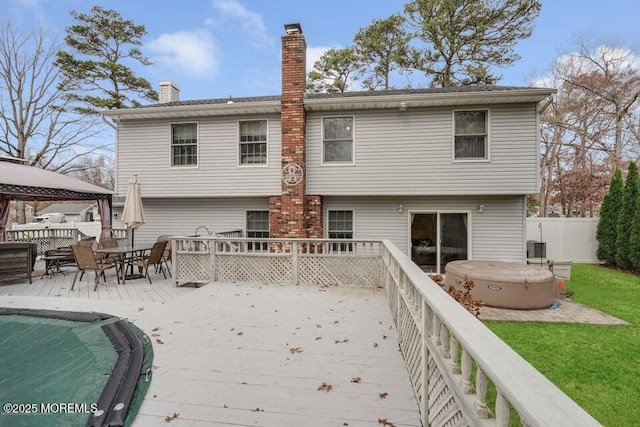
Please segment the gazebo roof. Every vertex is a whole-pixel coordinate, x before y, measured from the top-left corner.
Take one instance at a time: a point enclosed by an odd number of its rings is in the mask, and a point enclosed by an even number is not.
[[[15,163],[8,159],[0,159],[0,194],[18,200],[94,200],[111,198],[113,192],[104,188],[67,176],[51,171],[31,166]]]

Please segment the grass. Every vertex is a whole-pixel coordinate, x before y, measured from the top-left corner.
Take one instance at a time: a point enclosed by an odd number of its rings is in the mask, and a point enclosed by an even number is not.
[[[640,277],[600,266],[573,264],[571,280],[567,282],[567,290],[573,293],[572,299],[630,322],[631,326],[602,326],[579,324],[496,322],[486,322],[487,326],[537,369],[601,423],[610,427],[638,426],[640,418]]]

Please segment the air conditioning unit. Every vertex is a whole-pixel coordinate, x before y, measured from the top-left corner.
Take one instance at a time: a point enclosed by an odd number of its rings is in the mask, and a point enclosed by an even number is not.
[[[540,242],[532,240],[528,240],[527,243],[527,258],[546,258],[546,242]]]

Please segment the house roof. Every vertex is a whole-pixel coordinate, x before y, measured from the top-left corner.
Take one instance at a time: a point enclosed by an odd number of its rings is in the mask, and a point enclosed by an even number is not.
[[[56,213],[61,213],[67,215],[79,215],[88,210],[93,208],[92,204],[63,203],[62,203],[51,205],[39,211],[39,214]]]
[[[487,85],[475,85],[441,88],[411,89],[376,91],[363,91],[328,93],[305,93],[304,102],[306,111],[323,111],[398,108],[402,102],[408,108],[443,106],[454,106],[511,103],[526,103],[542,101],[556,91],[554,89]],[[126,119],[165,118],[243,114],[267,114],[280,112],[280,95],[251,97],[207,99],[181,101],[105,111],[104,115]]]
[[[14,199],[21,200],[93,200],[110,198],[113,192],[78,179],[40,168],[6,161],[0,158],[0,194],[9,196]]]

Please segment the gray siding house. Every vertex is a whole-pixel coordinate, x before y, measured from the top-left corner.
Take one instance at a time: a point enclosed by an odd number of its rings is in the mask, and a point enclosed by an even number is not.
[[[459,259],[488,259],[524,262],[526,251],[526,194],[538,192],[539,110],[553,90],[537,88],[486,86],[315,94],[305,93],[305,42],[299,25],[292,25],[282,39],[283,88],[280,96],[179,101],[177,84],[162,81],[160,104],[104,112],[117,121],[117,195],[125,196],[130,176],[139,175],[147,223],[136,231],[136,239],[152,241],[160,234],[190,235],[200,224],[218,232],[242,229],[247,237],[269,237],[390,239],[426,271],[440,272],[448,261]]]

